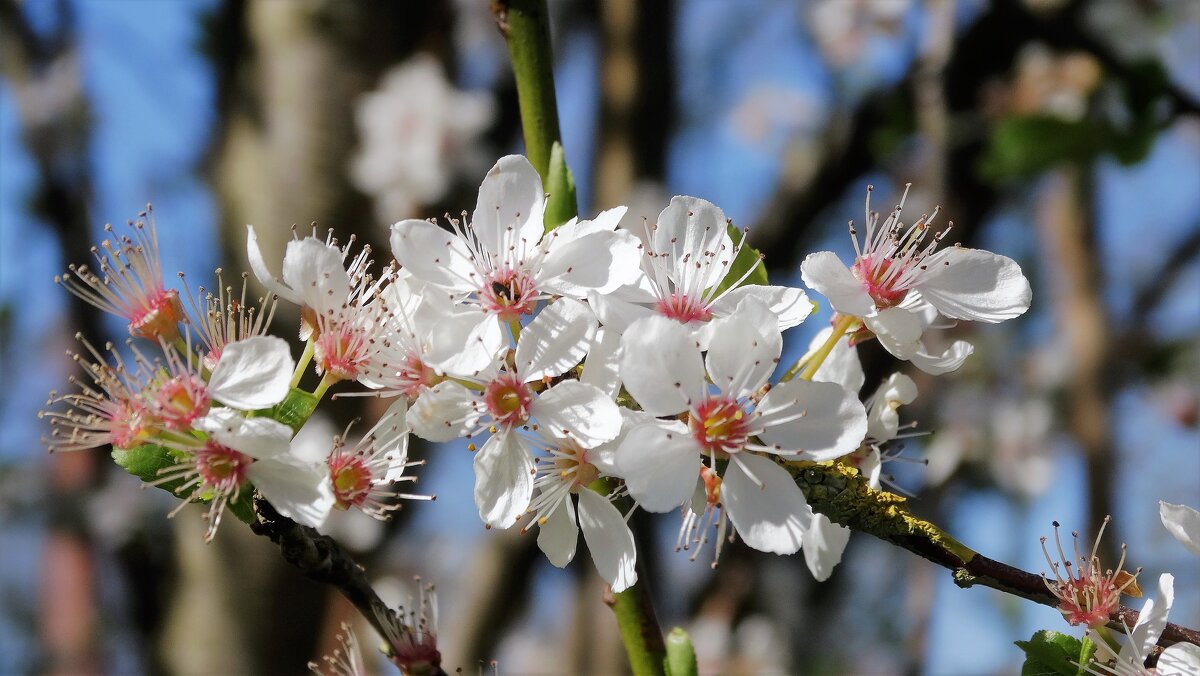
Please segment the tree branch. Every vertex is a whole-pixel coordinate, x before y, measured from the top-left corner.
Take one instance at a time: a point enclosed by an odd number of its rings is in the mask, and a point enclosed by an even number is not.
[[[1047,588],[1043,577],[1008,565],[978,553],[956,540],[936,525],[918,518],[909,512],[904,497],[873,489],[856,469],[837,464],[780,461],[792,474],[814,510],[851,529],[869,534],[914,553],[951,571],[956,585],[965,588],[978,585],[994,589],[1052,607],[1057,606],[1057,599]],[[1168,623],[1158,641],[1164,647],[1181,642],[1200,644],[1200,631]],[[1138,611],[1121,605],[1110,617],[1109,626],[1121,632],[1137,623]]]

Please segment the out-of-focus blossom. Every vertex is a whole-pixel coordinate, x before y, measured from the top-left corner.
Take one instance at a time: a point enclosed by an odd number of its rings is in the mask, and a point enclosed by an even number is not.
[[[378,89],[362,96],[357,103],[355,115],[361,147],[350,163],[350,177],[356,187],[375,199],[379,222],[387,223],[412,215],[419,206],[433,203],[444,195],[458,171],[480,157],[477,139],[494,118],[494,105],[489,92],[463,92],[448,81],[440,63],[432,55],[420,53],[385,73]]]
[[[909,0],[821,0],[812,7],[812,32],[823,55],[836,67],[850,66],[863,57],[867,41],[878,37],[897,34],[902,29],[902,19],[913,3]]]

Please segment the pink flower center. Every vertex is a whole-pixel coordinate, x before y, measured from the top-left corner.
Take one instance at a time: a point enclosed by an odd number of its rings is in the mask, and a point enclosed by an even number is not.
[[[709,452],[716,451],[730,453],[737,452],[743,449],[749,437],[749,423],[747,414],[736,400],[726,397],[716,397],[705,400],[690,416],[690,429],[695,439]]]
[[[519,319],[523,315],[532,313],[536,305],[538,293],[535,282],[529,274],[522,270],[514,270],[505,267],[491,273],[479,295],[483,308],[487,311],[497,315],[501,321],[507,322]]]
[[[118,449],[129,449],[151,436],[150,431],[150,417],[142,406],[136,403],[128,401],[124,401],[114,406],[111,414],[110,435],[112,445]]]
[[[496,424],[509,427],[522,424],[529,419],[533,393],[515,374],[502,373],[489,383],[485,389],[484,400],[487,408]]]
[[[712,312],[705,304],[702,299],[689,297],[685,294],[672,293],[668,297],[662,298],[656,303],[656,309],[660,314],[684,324],[694,321],[708,321],[712,319]]]
[[[138,309],[130,312],[128,328],[132,336],[154,340],[161,337],[170,341],[178,337],[178,322],[184,318],[184,312],[176,291],[172,290],[159,289],[155,291],[147,290],[147,295]]]
[[[248,467],[255,461],[251,457],[215,442],[209,441],[204,448],[196,453],[196,464],[203,486],[219,494],[234,494],[245,482]]]
[[[400,384],[399,389],[404,395],[410,398],[415,398],[425,389],[436,384],[437,374],[416,355],[409,355],[397,371],[397,378]]]
[[[365,461],[361,455],[346,453],[335,453],[329,457],[330,476],[335,500],[335,507],[342,510],[348,509],[352,506],[360,507],[366,502],[372,483],[372,474]]]
[[[158,386],[154,394],[153,402],[155,413],[168,428],[179,430],[189,429],[193,421],[207,412],[210,405],[210,400],[204,383],[189,374],[174,377]]]
[[[884,309],[896,306],[903,301],[910,289],[901,284],[905,277],[905,263],[891,258],[881,258],[877,261],[872,255],[865,255],[856,261],[852,268],[853,273],[865,284],[868,293],[875,302],[877,308]]]
[[[368,358],[370,341],[365,330],[341,322],[331,326],[327,325],[317,339],[315,346],[315,355],[318,367],[322,373],[327,373],[341,380],[354,380],[358,378]]]
[[[586,487],[600,476],[600,470],[589,462],[586,449],[580,448],[572,443],[563,443],[558,450],[564,455],[555,458],[554,465],[564,480],[570,482],[572,491],[577,491]]]

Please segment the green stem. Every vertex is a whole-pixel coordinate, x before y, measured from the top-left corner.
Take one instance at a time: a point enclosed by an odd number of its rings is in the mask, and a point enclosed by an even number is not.
[[[665,673],[664,668],[667,652],[650,597],[643,582],[638,582],[624,591],[612,594],[612,599],[608,602],[616,617],[620,634],[624,643],[632,672],[636,676],[661,676]]]
[[[781,382],[789,381],[798,374],[802,380],[812,380],[819,368],[828,357],[836,345],[857,321],[857,317],[845,315],[836,319],[830,336],[820,348],[806,360],[802,359],[797,361],[781,378]]]
[[[300,359],[297,363],[292,379],[290,383],[290,388],[297,388],[304,373],[314,354],[315,348],[314,341],[310,340],[306,344]]]
[[[521,325],[520,321],[514,319],[509,322],[509,327],[512,337],[514,347],[519,341],[521,330]]]
[[[333,377],[330,373],[326,373],[312,394],[314,398],[318,401],[323,398],[328,389],[340,379]]]
[[[541,176],[544,182],[548,181],[552,148],[561,138],[558,119],[553,71],[553,57],[549,32],[548,9],[545,0],[493,0],[492,7],[497,23],[508,45],[516,81],[521,120],[528,159]]]
[[[667,654],[666,663],[666,669],[668,676],[696,676],[698,672],[697,660],[692,642],[687,632],[680,627],[675,627],[668,633],[666,645]]]

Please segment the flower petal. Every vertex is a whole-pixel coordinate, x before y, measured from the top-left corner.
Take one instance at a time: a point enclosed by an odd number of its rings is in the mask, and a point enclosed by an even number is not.
[[[855,347],[850,346],[849,341],[841,338],[812,377],[814,381],[837,383],[851,392],[860,392],[865,381],[865,375]],[[832,328],[828,327],[821,330],[813,339],[804,357],[805,360],[812,358],[828,339],[832,332]]]
[[[613,593],[620,593],[637,582],[636,563],[636,550],[633,535],[620,512],[609,500],[590,490],[583,490],[578,494],[579,504],[579,522],[591,556],[600,575],[611,586]]]
[[[345,304],[350,292],[350,280],[343,263],[343,255],[340,250],[314,237],[306,237],[300,240],[293,240],[288,242],[284,258],[282,271],[283,281],[301,297],[303,305],[312,309],[319,315],[335,312]]]
[[[534,484],[534,462],[518,434],[507,431],[502,431],[487,441],[475,455],[474,466],[476,480],[474,491],[475,502],[482,520],[486,525],[503,529],[511,527],[524,512],[531,501]]]
[[[282,299],[297,304],[301,304],[300,296],[279,281],[270,271],[262,254],[254,227],[248,224],[247,249],[248,261],[255,276],[268,290]]]
[[[528,326],[522,330],[515,354],[515,366],[522,379],[527,382],[561,375],[578,364],[586,354],[598,325],[595,316],[589,308],[581,302],[568,298],[562,298],[542,309]]]
[[[717,206],[703,199],[685,196],[675,196],[659,216],[653,235],[653,248],[656,255],[668,254],[673,264],[675,287],[698,292],[718,285],[728,272],[732,258],[734,244],[728,233],[728,219]]]
[[[539,525],[537,544],[552,565],[562,568],[569,564],[575,556],[579,531],[576,521],[575,511],[569,496],[559,502],[558,508],[547,517],[546,523]]]
[[[939,375],[957,370],[973,352],[973,346],[965,340],[956,340],[940,355],[930,355],[924,345],[908,359],[923,372],[933,375]]]
[[[408,414],[408,421],[414,433],[427,440],[437,442],[445,442],[463,435],[476,425],[480,416],[479,403],[473,393],[461,385],[453,382],[445,381],[421,393],[412,406]]]
[[[544,259],[539,277],[543,289],[553,294],[583,299],[592,291],[602,294],[610,293],[619,287],[634,281],[641,271],[640,264],[641,254],[639,241],[628,231],[604,231],[590,234],[555,248]]]
[[[396,260],[418,279],[457,291],[473,291],[482,283],[467,247],[459,237],[428,221],[409,219],[394,223],[391,228],[390,244]]]
[[[479,190],[477,205],[471,217],[471,227],[481,246],[492,255],[507,260],[506,253],[511,251],[520,252],[533,250],[544,234],[543,216],[544,194],[540,176],[524,156],[510,155],[501,158],[485,176]]]
[[[883,347],[894,356],[907,361],[922,348],[920,341],[923,328],[918,314],[899,307],[883,309],[875,315],[864,317],[864,323],[875,335]]]
[[[818,461],[830,460],[854,451],[865,438],[867,428],[866,411],[856,395],[833,383],[794,380],[782,383],[774,388],[762,399],[756,410],[762,416],[761,423],[766,427],[759,436],[778,453]]]
[[[655,316],[655,311],[648,306],[619,297],[615,294],[602,295],[594,292],[589,294],[588,299],[589,305],[605,327],[620,334],[625,332],[634,322],[647,317]]]
[[[631,429],[617,450],[616,463],[630,493],[645,510],[652,512],[667,512],[676,508],[689,498],[695,486],[700,469],[699,448],[682,423],[674,422],[656,421],[639,425]]]
[[[1200,555],[1200,512],[1185,505],[1168,503],[1160,500],[1160,518],[1164,526],[1174,538],[1194,553]]]
[[[1165,649],[1159,658],[1155,672],[1155,676],[1194,676],[1200,673],[1200,646],[1191,643],[1179,642]]]
[[[206,416],[197,421],[196,427],[210,435],[216,442],[249,456],[261,460],[283,455],[288,453],[292,436],[292,428],[269,418],[246,418],[233,409],[217,407],[210,410]]]
[[[722,503],[735,527],[745,543],[756,550],[779,554],[791,554],[800,550],[806,532],[811,526],[813,513],[800,489],[794,482],[788,472],[767,458],[748,453],[731,454],[731,460],[723,478],[721,493]]]
[[[851,271],[833,252],[823,251],[810,254],[806,257],[801,266],[802,279],[807,286],[825,296],[837,312],[862,317],[872,313],[875,309],[874,302],[861,281],[857,279]]]
[[[672,320],[661,316],[652,316],[638,321],[627,330],[622,337],[621,378],[629,392],[645,410],[655,416],[673,415],[686,410],[691,402],[700,400],[706,392],[704,365],[695,340],[687,328]]]
[[[610,397],[615,398],[620,389],[619,363],[621,336],[617,331],[602,327],[595,332],[579,381],[595,386]]]
[[[815,513],[811,526],[805,534],[803,548],[806,564],[816,581],[826,581],[830,576],[835,566],[840,562],[851,533],[850,529],[832,522],[823,514]]]
[[[619,408],[614,401],[594,386],[576,381],[567,380],[557,384],[536,397],[531,407],[531,415],[539,424],[553,433],[572,437],[586,448],[614,439],[620,433],[622,420]]]
[[[705,362],[707,370],[713,382],[722,392],[739,398],[750,395],[761,387],[775,370],[782,350],[782,336],[776,324],[776,318],[767,306],[753,298],[747,298],[733,314],[710,322],[712,333]]]
[[[957,247],[950,247],[926,259],[927,270],[916,286],[923,298],[944,315],[951,318],[996,323],[1019,316],[1029,308],[1031,297],[1031,288],[1019,265],[1010,258],[982,250]]]
[[[790,287],[748,284],[730,290],[709,306],[716,316],[724,316],[732,313],[741,302],[748,298],[754,298],[768,307],[777,320],[778,328],[782,331],[800,324],[815,310],[814,305],[802,289]]]
[[[273,336],[255,336],[227,344],[223,349],[209,380],[208,389],[212,398],[228,406],[245,410],[264,409],[279,403],[287,396],[295,366],[288,343],[281,338]]]
[[[1128,640],[1121,649],[1118,658],[1120,662],[1128,664],[1134,661],[1141,662],[1136,658],[1150,655],[1167,623],[1168,615],[1174,599],[1173,576],[1167,572],[1159,576],[1157,597],[1147,600],[1141,611],[1137,622],[1130,632]]]
[[[303,463],[289,459],[275,458],[253,463],[247,470],[247,477],[279,513],[306,526],[319,527],[333,508],[334,498],[328,479],[328,470],[323,463]]]
[[[497,356],[507,345],[500,323],[495,316],[480,311],[474,307],[464,305],[446,313],[429,328],[427,340],[422,343],[430,348],[425,355],[426,363],[441,372],[451,375],[473,377],[487,370],[497,361]]]
[[[899,417],[896,409],[901,405],[906,405],[914,401],[917,395],[916,385],[910,377],[898,372],[892,374],[888,379],[872,396],[868,412],[868,425],[867,436],[879,442],[888,441],[895,438],[899,427]]]

